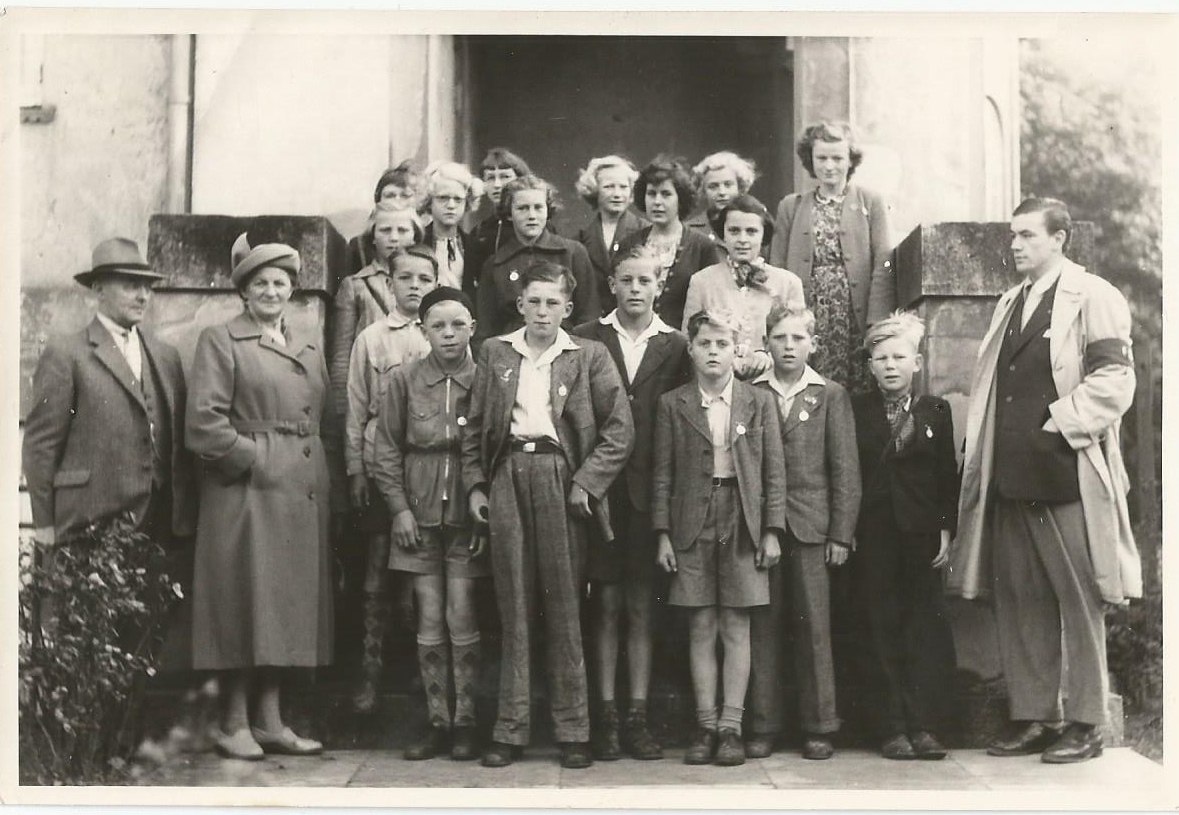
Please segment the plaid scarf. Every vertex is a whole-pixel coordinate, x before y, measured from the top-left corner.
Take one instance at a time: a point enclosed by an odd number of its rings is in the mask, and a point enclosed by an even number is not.
[[[883,395],[886,415],[890,427],[894,449],[898,452],[905,448],[915,435],[915,424],[911,412],[905,406],[906,399],[909,395],[894,397]]]

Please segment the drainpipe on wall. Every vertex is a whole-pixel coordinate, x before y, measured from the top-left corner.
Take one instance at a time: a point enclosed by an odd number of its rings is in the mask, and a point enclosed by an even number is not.
[[[195,70],[195,35],[172,35],[172,41],[168,107],[168,154],[165,211],[169,213],[188,213],[191,209],[192,138],[193,120],[193,86]]]

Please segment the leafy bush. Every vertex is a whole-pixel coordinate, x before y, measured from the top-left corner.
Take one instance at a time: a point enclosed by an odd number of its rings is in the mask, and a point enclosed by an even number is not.
[[[78,535],[53,547],[34,546],[21,552],[19,607],[19,775],[21,784],[79,784],[118,783],[126,777],[127,763],[135,749],[137,724],[146,678],[155,674],[158,645],[170,608],[183,595],[180,586],[171,582],[165,570],[166,554],[162,547],[135,530],[129,517],[117,517],[91,526]]]

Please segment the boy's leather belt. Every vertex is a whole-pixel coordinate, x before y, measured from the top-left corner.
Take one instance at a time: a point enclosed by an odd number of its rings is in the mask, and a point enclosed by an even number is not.
[[[517,438],[513,438],[510,442],[510,449],[514,452],[563,454],[563,450],[559,444],[548,438],[525,439]]]
[[[711,479],[713,487],[728,486],[738,486],[738,478],[734,476],[732,477],[727,477],[719,478],[715,477]]]

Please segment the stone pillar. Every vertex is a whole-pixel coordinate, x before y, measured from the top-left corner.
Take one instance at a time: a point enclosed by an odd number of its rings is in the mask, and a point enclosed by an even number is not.
[[[960,451],[965,428],[970,386],[975,359],[999,296],[1022,279],[1010,258],[1010,235],[1008,222],[960,222],[923,225],[913,230],[896,248],[899,306],[916,310],[926,323],[924,366],[916,386],[919,392],[941,396],[951,404],[957,447]],[[959,671],[971,677],[960,696],[964,741],[980,745],[1006,721],[1007,712],[993,611],[987,604],[952,598],[949,605]],[[1077,222],[1065,255],[1095,273],[1095,232],[1092,222]],[[1111,694],[1108,742],[1120,744],[1123,730],[1121,698]]]

